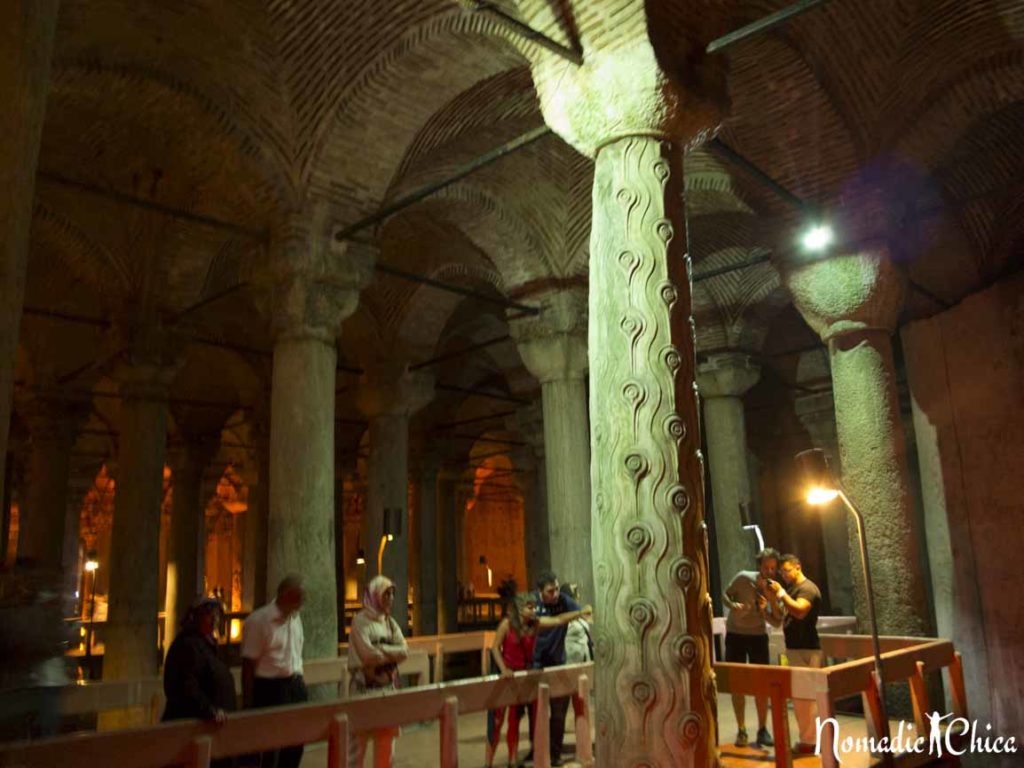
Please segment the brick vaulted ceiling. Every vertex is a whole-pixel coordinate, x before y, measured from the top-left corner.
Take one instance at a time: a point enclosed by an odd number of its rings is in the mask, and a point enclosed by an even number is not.
[[[452,0],[62,0],[40,162],[27,305],[63,307],[116,324],[136,316],[175,318],[183,309],[251,277],[277,215],[315,197],[329,199],[340,224],[351,223],[411,189],[440,178],[460,164],[543,123],[529,71],[532,45]],[[1024,242],[1024,5],[1019,0],[835,0],[727,51],[731,107],[719,136],[794,193],[826,210],[867,187],[883,189],[901,227],[900,259],[923,292],[911,293],[906,312],[926,315],[953,301],[1022,265]],[[400,213],[374,231],[382,261],[500,296],[528,296],[532,286],[587,276],[592,164],[552,135]],[[782,0],[502,0],[496,4],[561,43],[608,47],[646,23],[653,39],[681,57],[673,66],[699,61],[707,41],[786,5]],[[784,203],[703,148],[690,153],[686,170],[691,249],[697,274],[785,248],[799,222]],[[365,345],[385,342],[422,357],[466,341],[465,302],[392,278],[378,277],[342,334],[342,358],[356,363]],[[787,301],[770,262],[698,282],[694,298],[701,348],[758,347],[773,313]],[[205,335],[269,350],[266,324],[252,296],[241,290],[189,317]],[[84,362],[80,333],[64,329],[69,343],[24,344],[28,365],[73,369]],[[98,189],[230,223],[233,228],[213,227],[95,193]],[[28,316],[26,337],[45,322]],[[482,311],[489,328],[495,313]]]

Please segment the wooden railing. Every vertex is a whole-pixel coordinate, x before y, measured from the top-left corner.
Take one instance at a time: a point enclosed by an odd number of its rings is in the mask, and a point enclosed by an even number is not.
[[[62,716],[83,715],[123,709],[146,708],[150,724],[158,722],[165,703],[161,678],[148,678],[128,681],[103,681],[65,686],[61,693],[60,712]],[[409,658],[399,666],[399,674],[414,678],[414,686],[442,682],[444,678],[444,660],[447,655],[458,653],[480,653],[482,673],[487,670],[486,658],[493,644],[494,632],[467,633],[407,638],[410,651]],[[306,661],[304,665],[304,676],[307,684],[336,684],[338,698],[347,698],[349,683],[347,664],[348,644],[339,644],[339,657]],[[239,668],[233,670],[237,692],[241,688]]]
[[[66,737],[0,746],[0,768],[41,768],[67,764],[129,768],[153,768],[157,766],[183,765],[187,768],[207,768],[213,759],[273,750],[295,745],[326,741],[328,745],[327,768],[341,768],[346,765],[349,741],[358,733],[434,720],[440,720],[440,747],[437,766],[455,768],[458,764],[458,716],[496,708],[538,702],[533,744],[536,768],[550,768],[549,745],[550,698],[576,694],[585,703],[576,721],[576,733],[588,735],[577,740],[577,759],[583,766],[592,766],[589,702],[591,663],[551,669],[517,673],[512,679],[478,678],[354,699],[247,711],[230,715],[222,725],[193,720],[176,722],[136,729]],[[365,706],[368,700],[387,697],[387,707]]]
[[[792,768],[787,699],[814,700],[818,706],[818,718],[836,718],[835,701],[860,694],[865,702],[866,718],[870,735],[881,733],[881,711],[879,698],[871,677],[874,665],[870,635],[820,635],[824,656],[853,660],[820,669],[749,664],[719,663],[714,664],[719,691],[769,697],[771,702],[776,767]],[[925,678],[925,673],[946,669],[955,716],[967,717],[967,703],[960,655],[949,640],[906,637],[881,637],[883,678],[887,684],[906,681],[910,685],[916,733],[928,734],[925,716],[931,709]],[[822,732],[823,748],[820,755],[823,768],[838,768],[831,750],[834,736],[831,725],[826,725]],[[926,763],[931,756],[906,752],[895,760],[905,768]]]

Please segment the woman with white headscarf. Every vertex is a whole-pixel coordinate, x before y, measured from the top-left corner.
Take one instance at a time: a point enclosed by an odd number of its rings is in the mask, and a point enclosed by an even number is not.
[[[382,574],[371,579],[364,592],[363,601],[364,608],[357,613],[352,622],[349,639],[348,668],[350,675],[350,695],[361,695],[374,691],[395,690],[398,680],[397,666],[408,657],[408,647],[400,627],[391,614],[395,596],[395,587],[392,581]],[[375,768],[391,768],[393,755],[394,742],[398,735],[398,728],[373,731]],[[370,733],[360,733],[351,742],[352,746],[349,756],[350,768],[362,768]]]

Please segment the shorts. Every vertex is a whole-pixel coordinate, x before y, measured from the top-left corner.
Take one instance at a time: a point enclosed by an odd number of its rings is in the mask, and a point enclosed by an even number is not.
[[[745,663],[770,664],[769,645],[769,639],[767,634],[757,635],[747,635],[727,633],[725,640],[725,661],[733,663]]]

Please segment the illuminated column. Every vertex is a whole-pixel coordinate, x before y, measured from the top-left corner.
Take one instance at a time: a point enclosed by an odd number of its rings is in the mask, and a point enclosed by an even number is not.
[[[761,370],[746,354],[727,353],[713,356],[699,367],[696,375],[704,411],[704,432],[709,454],[708,458],[713,494],[713,511],[720,572],[723,584],[727,584],[738,571],[752,569],[756,543],[753,533],[742,529],[741,505],[750,503],[751,496],[743,396],[758,380]]]
[[[707,766],[716,762],[716,691],[711,666],[711,609],[697,397],[694,386],[694,353],[683,179],[686,150],[718,124],[723,90],[725,73],[697,47],[682,52],[689,38],[678,36],[670,60],[686,67],[684,84],[662,69],[647,31],[668,23],[647,18],[654,5],[634,2],[616,8],[618,29],[614,48],[585,48],[583,66],[575,67],[548,53],[533,52],[532,70],[546,122],[570,144],[595,160],[589,276],[589,351],[593,569],[595,584],[595,673],[597,764],[611,766]],[[555,465],[548,461],[550,486]],[[698,16],[684,23],[700,24]]]
[[[925,636],[929,627],[924,570],[914,565],[923,561],[909,490],[905,443],[899,406],[890,336],[895,329],[903,295],[903,281],[884,246],[868,244],[823,260],[783,264],[783,275],[798,311],[829,347],[836,421],[843,482],[853,502],[863,513],[874,584],[887,586],[884,600],[876,600],[878,628],[883,635]],[[864,625],[867,615],[862,581],[855,569],[856,614]]]
[[[528,582],[524,587],[532,590],[541,573],[551,569],[550,540],[548,524],[543,419],[542,408],[533,405],[519,409],[514,419],[515,425],[528,445],[517,451],[515,459],[517,468],[521,469],[520,485],[524,500],[524,518],[526,561]],[[589,602],[594,600],[593,594],[583,596]]]
[[[171,470],[172,504],[170,530],[167,545],[167,568],[164,630],[164,649],[166,653],[189,606],[202,593],[202,582],[199,573],[200,554],[205,540],[204,509],[200,495],[203,473],[217,446],[211,441],[193,440],[169,450],[169,463]]]
[[[401,627],[405,628],[408,616],[409,525],[408,508],[408,427],[410,417],[430,401],[433,395],[433,379],[429,374],[404,372],[396,374],[369,372],[362,377],[358,397],[359,409],[369,420],[369,455],[367,461],[368,482],[366,503],[361,529],[361,538],[365,542],[367,558],[366,571],[368,581],[381,572],[396,584],[396,598],[392,614]],[[391,531],[392,538],[385,542],[382,570],[378,570],[378,554],[384,532],[385,510],[398,510],[400,531]]]
[[[584,291],[566,289],[547,292],[534,298],[543,310],[539,315],[514,320],[509,324],[525,366],[541,382],[543,413],[544,450],[546,469],[547,517],[550,554],[560,579],[578,582],[583,595],[594,596],[591,556],[590,483],[590,458],[586,392],[587,350],[585,332],[587,297]]]
[[[123,367],[120,373],[120,394],[117,480],[111,541],[108,618],[104,631],[105,649],[102,674],[105,681],[156,677],[158,672],[157,617],[159,610],[159,542],[166,448],[168,385],[173,372],[163,361],[161,352],[166,340],[153,337],[148,355],[132,355],[133,365]],[[101,716],[102,726],[123,727],[145,724],[145,713],[137,710]]]
[[[307,598],[303,613],[305,658],[323,658],[337,655],[338,606],[335,573],[335,397],[337,354],[336,339],[343,321],[355,311],[360,291],[372,275],[372,257],[333,242],[328,207],[320,205],[308,214],[290,216],[276,229],[271,248],[270,286],[274,345],[270,419],[269,513],[267,536],[267,593],[271,596],[280,580],[290,572],[303,575]]]
[[[269,502],[269,435],[267,427],[267,415],[260,408],[249,421],[250,458],[253,466],[246,474],[250,481],[248,490],[243,560],[243,577],[242,598],[243,610],[250,611],[260,607],[268,602],[267,587],[267,533]]]
[[[0,74],[0,93],[4,94],[4,108],[0,117],[0,462],[7,456],[16,352],[19,338],[36,173],[46,100],[49,91],[51,58],[59,4],[58,0],[9,0],[0,5],[0,48],[4,53]],[[0,471],[0,499],[4,498],[5,472]]]

